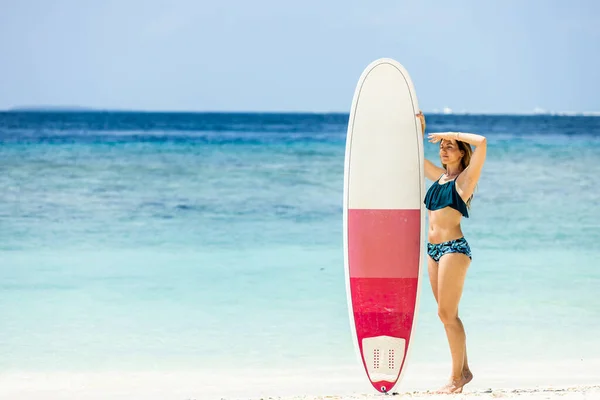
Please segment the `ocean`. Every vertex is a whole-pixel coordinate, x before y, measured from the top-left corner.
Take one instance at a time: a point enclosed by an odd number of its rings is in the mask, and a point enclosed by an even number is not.
[[[370,392],[355,355],[350,333],[344,279],[342,224],[342,201],[347,114],[68,112],[1,112],[0,121],[0,379],[10,380],[14,394],[32,382],[56,382],[56,377],[93,376],[178,376],[178,383],[203,380],[215,383],[197,386],[197,397],[251,392],[257,377],[271,377],[263,384],[277,394],[294,381],[308,388],[318,375],[324,387],[336,392],[339,386]],[[542,383],[547,372],[575,377],[575,371],[588,371],[591,376],[600,376],[590,365],[600,359],[600,267],[600,117],[525,115],[426,115],[428,131],[457,131],[479,133],[488,137],[488,156],[469,214],[461,226],[474,252],[459,312],[466,328],[470,364],[479,382],[511,385],[510,377],[495,373],[521,364],[536,378],[524,383]],[[414,345],[403,386],[442,385],[450,371],[450,355],[424,268],[422,272],[421,298]],[[425,157],[438,163],[437,145],[425,142]],[[176,393],[163,381],[163,393]],[[55,390],[74,390],[70,383]]]

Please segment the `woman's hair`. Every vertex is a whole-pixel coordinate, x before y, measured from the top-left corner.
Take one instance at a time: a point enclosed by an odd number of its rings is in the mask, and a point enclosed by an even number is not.
[[[463,157],[461,159],[461,166],[463,172],[467,167],[469,165],[472,153],[472,149],[470,144],[462,141],[456,140],[457,145],[460,151],[464,153]],[[473,196],[472,194],[468,200],[467,200],[466,204],[469,209]],[[442,163],[443,168],[446,169],[446,165]]]

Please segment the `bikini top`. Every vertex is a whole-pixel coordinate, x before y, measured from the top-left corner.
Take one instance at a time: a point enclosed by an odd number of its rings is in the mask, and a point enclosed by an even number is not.
[[[424,201],[426,208],[432,211],[444,208],[448,206],[457,210],[464,216],[468,218],[469,217],[466,203],[464,201],[457,192],[455,185],[456,178],[443,184],[438,184],[441,177],[436,181],[434,182],[427,192]]]

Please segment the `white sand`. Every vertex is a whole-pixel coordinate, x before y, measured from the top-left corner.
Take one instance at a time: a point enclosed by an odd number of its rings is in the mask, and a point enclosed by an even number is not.
[[[475,377],[462,394],[444,395],[427,392],[443,386],[447,377],[447,367],[439,365],[414,365],[408,370],[401,383],[392,390],[398,395],[383,395],[372,389],[361,370],[356,365],[335,368],[309,369],[264,370],[259,367],[234,370],[163,371],[63,372],[15,372],[0,374],[0,400],[199,400],[203,399],[252,400],[299,400],[438,399],[497,399],[600,400],[600,360],[578,360],[556,364],[516,364],[510,367],[488,368],[472,366]]]
[[[400,393],[396,395],[379,395],[375,394],[365,395],[339,396],[300,396],[285,398],[267,398],[271,400],[366,400],[373,399],[384,400],[405,399],[452,400],[471,399],[496,399],[545,400],[596,400],[600,399],[600,386],[577,386],[579,387],[559,388],[550,388],[501,390],[465,391],[465,393],[448,395],[440,394],[436,394],[429,392],[414,392]]]

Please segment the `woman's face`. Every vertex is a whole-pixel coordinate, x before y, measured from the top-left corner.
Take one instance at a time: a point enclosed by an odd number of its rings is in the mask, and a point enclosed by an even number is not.
[[[464,153],[459,147],[455,140],[441,140],[439,153],[442,164],[447,165],[455,164],[460,161]]]

